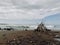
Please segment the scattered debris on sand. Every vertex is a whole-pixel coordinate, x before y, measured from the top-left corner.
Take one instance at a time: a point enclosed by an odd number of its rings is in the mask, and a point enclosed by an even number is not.
[[[6,40],[2,40],[6,42],[0,43],[2,45],[60,45],[60,42],[56,40],[54,40],[54,37],[57,35],[51,31],[51,30],[46,28],[43,23],[42,23],[38,25],[37,29],[33,30],[21,31],[17,31],[19,32],[15,31],[17,32],[11,31],[12,32],[8,31],[8,33],[4,34],[3,33],[3,37],[6,37],[4,39]],[[7,31],[6,30],[6,32],[7,32]]]

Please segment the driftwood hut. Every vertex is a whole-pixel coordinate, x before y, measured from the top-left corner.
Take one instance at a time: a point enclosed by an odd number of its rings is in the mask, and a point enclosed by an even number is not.
[[[47,29],[45,25],[41,22],[41,25],[40,23],[35,31],[40,31],[38,32],[42,31],[41,32],[52,31],[49,29]]]

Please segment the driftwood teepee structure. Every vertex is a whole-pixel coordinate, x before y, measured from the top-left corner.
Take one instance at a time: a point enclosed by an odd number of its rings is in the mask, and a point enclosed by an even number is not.
[[[50,30],[46,28],[43,22],[41,22],[41,25],[40,23],[35,31],[40,31],[45,32],[46,31],[50,31]]]

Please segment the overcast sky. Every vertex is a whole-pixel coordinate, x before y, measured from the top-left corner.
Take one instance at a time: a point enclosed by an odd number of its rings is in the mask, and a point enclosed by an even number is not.
[[[0,0],[0,21],[2,19],[6,20],[4,19],[9,20],[31,20],[42,19],[47,16],[48,16],[60,13],[60,0]],[[4,21],[3,20],[3,22],[4,22]]]

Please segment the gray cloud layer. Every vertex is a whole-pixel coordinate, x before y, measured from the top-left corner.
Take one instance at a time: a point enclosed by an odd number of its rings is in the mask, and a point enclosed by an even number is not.
[[[56,13],[60,13],[60,0],[0,0],[0,19],[41,19],[47,16],[52,15]]]

